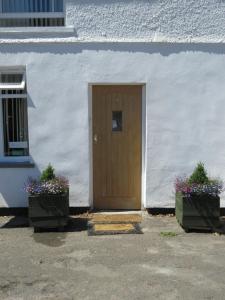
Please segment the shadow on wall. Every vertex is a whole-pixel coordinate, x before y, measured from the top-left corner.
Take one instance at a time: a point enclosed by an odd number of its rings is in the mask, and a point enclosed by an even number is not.
[[[27,202],[28,196],[24,189],[26,183],[29,177],[37,178],[41,173],[39,169],[35,163],[34,167],[22,168],[23,167],[7,168],[0,168],[0,207],[27,207]]]
[[[28,107],[31,108],[36,108],[36,106],[35,106],[33,101],[29,93],[27,95],[27,99]]]
[[[161,54],[162,56],[166,56],[183,52],[200,52],[218,54],[225,55],[225,44],[209,43],[197,43],[193,44],[189,43],[168,43],[134,42],[129,43],[127,42],[94,42],[90,43],[82,42],[77,42],[73,43],[69,43],[37,44],[39,43],[27,44],[23,43],[21,44],[5,45],[1,45],[1,53],[24,53],[28,52],[45,53],[47,52],[57,54],[73,54],[80,53],[84,51],[104,51],[125,52],[136,53],[136,52],[152,54]]]

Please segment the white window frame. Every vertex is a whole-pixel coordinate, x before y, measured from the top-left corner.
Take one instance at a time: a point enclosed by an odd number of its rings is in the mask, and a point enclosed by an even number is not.
[[[21,13],[23,12],[13,13],[3,13],[2,10],[2,0],[0,0],[0,19],[40,19],[44,18],[45,19],[55,18],[55,19],[59,18],[63,18],[64,20],[64,25],[65,23],[65,5],[64,0],[62,0],[63,2],[63,12],[27,12]],[[54,10],[54,1],[52,1],[52,4]],[[34,28],[41,27],[43,26],[34,26]],[[47,26],[43,28],[48,28],[52,26]],[[12,28],[10,27],[3,27],[6,28]],[[56,27],[60,27],[62,26],[58,26]],[[23,28],[28,28],[26,27],[25,27]]]
[[[21,83],[9,83],[5,84],[0,82],[0,100],[5,99],[27,99],[27,91],[23,94],[1,94],[1,90],[8,89],[15,90],[24,89],[26,84],[26,72],[25,68],[21,67],[3,67],[1,68],[0,69],[0,75],[3,74],[23,74]],[[0,119],[2,126],[2,131],[0,135],[0,140],[2,140],[2,147],[3,145],[2,154],[3,155],[0,155],[0,163],[5,161],[22,161],[26,160],[30,158],[29,151],[29,136],[28,123],[27,126],[27,141],[14,141],[8,142],[9,144],[8,145],[10,149],[19,149],[21,148],[28,149],[28,155],[24,156],[9,156],[5,155],[4,150],[5,144],[3,132],[3,120],[2,101],[0,101],[0,112],[1,114]],[[4,158],[2,161],[1,156]],[[28,116],[25,117],[28,118]]]
[[[0,77],[2,73],[3,74],[20,74],[22,73],[23,75],[21,83],[1,83],[0,81],[0,90],[9,89],[17,90],[24,89],[25,87],[26,80],[25,75],[25,71],[21,71],[19,72],[18,70],[14,71],[6,71],[0,70]],[[1,95],[1,98],[9,98],[9,96],[5,97],[7,95]],[[11,97],[14,98],[16,98],[16,96]]]
[[[25,142],[9,142],[9,148],[12,149],[24,148],[28,148],[28,141],[23,141]]]
[[[64,18],[64,12],[37,12],[23,13],[20,12],[16,13],[0,13],[0,18],[3,19],[8,19],[31,18]]]

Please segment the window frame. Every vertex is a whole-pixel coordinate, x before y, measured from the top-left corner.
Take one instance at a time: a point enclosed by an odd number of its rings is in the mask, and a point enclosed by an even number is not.
[[[3,161],[10,161],[14,162],[19,161],[24,161],[30,158],[29,149],[29,138],[28,115],[28,96],[26,82],[26,72],[25,68],[7,68],[3,67],[5,68],[0,68],[0,74],[22,74],[22,80],[20,84],[0,84],[1,88],[0,89],[0,103],[1,107],[0,110],[1,116],[0,118],[2,126],[1,134],[0,139],[2,142],[2,155],[0,156],[0,165],[1,163],[1,157],[5,159]],[[13,149],[27,149],[27,154],[23,155],[7,155],[5,152],[5,144],[4,131],[3,104],[3,100],[7,101],[7,99],[11,100],[16,99],[24,99],[26,107],[25,106],[25,111],[26,117],[25,115],[26,131],[26,135],[27,139],[24,141],[8,141],[8,148]],[[26,88],[25,92],[20,94],[2,94],[2,90],[13,90],[24,89]]]
[[[63,0],[63,11],[61,12],[21,12],[3,13],[2,10],[3,6],[2,4],[2,0],[0,0],[0,19],[46,19],[58,19],[63,18],[64,20],[64,26],[27,26],[15,27],[18,28],[49,28],[53,27],[53,28],[57,27],[58,28],[62,28],[66,26],[65,23],[65,1]],[[13,26],[5,27],[1,27],[0,25],[0,28],[7,28],[5,29],[16,28]],[[53,6],[55,5],[53,4],[52,4]]]
[[[21,83],[1,83],[0,81],[0,91],[6,89],[20,90],[25,88],[26,80],[26,78],[25,71],[20,71],[14,70],[16,71],[10,70],[12,71],[6,70],[7,71],[1,70],[0,71],[0,77],[2,73],[7,75],[14,74],[23,74]],[[0,93],[1,98],[4,98],[5,95],[3,95]]]

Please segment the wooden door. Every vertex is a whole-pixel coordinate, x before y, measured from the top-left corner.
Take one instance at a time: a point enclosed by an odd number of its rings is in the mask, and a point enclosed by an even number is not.
[[[93,110],[93,176],[94,208],[101,209],[141,209],[141,120],[142,86],[105,86],[93,86],[93,102],[92,104]]]

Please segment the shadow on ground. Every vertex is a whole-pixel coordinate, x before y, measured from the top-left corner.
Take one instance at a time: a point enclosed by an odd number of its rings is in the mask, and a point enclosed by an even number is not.
[[[72,232],[77,232],[86,231],[87,229],[88,218],[80,217],[70,217],[68,224],[66,227],[58,229],[59,228],[39,229],[33,233],[31,236],[37,244],[38,243],[43,244],[43,245],[51,247],[59,247],[63,245],[66,241],[67,233]],[[0,228],[4,229],[21,228],[29,227],[29,222],[27,217],[23,216],[16,216],[12,217],[1,217],[0,224]]]
[[[87,218],[83,218],[75,217],[77,218],[70,217],[69,221],[67,226],[62,229],[58,230],[57,228],[45,229],[41,229],[37,232],[33,233],[32,236],[36,243],[40,243],[50,247],[59,247],[63,245],[66,241],[67,233],[72,232],[77,232],[86,231],[87,229],[87,224],[88,220]]]
[[[0,223],[0,228],[18,228],[29,227],[29,222],[27,217],[23,216],[16,216],[14,217],[3,217]],[[78,231],[78,232],[87,230],[87,228],[88,218],[80,217],[70,217],[69,220],[68,225],[64,228],[63,232],[74,232]],[[39,231],[43,232],[58,232],[58,228],[54,228],[50,229],[43,229]]]
[[[29,222],[27,217],[23,216],[14,216],[12,217],[1,217],[0,226],[0,228],[18,228],[29,227]]]
[[[214,227],[214,229],[213,226],[210,222],[209,227],[210,228],[212,228],[213,229],[192,229],[186,228],[186,229],[181,226],[186,233],[215,233],[223,235],[225,235],[225,217],[222,217],[221,216],[219,224],[220,223],[218,227]]]
[[[68,232],[75,232],[86,231],[87,229],[88,220],[89,220],[88,218],[78,217],[75,218],[71,217],[68,224],[65,228],[65,231]]]
[[[66,243],[67,232],[48,231],[48,234],[46,234],[46,231],[42,231],[44,232],[34,233],[33,232],[32,237],[36,243],[42,244],[46,246],[53,247],[59,247]]]

